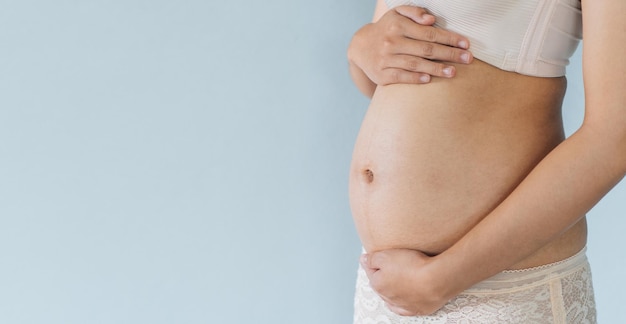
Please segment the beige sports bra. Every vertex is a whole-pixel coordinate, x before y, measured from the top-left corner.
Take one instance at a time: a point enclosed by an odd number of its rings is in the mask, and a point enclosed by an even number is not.
[[[425,8],[436,17],[435,26],[461,34],[470,40],[470,50],[476,58],[503,70],[516,72],[522,74],[541,77],[556,77],[565,75],[565,68],[569,63],[569,59],[576,49],[582,37],[582,17],[580,0],[385,0],[389,8],[401,5],[411,5]]]

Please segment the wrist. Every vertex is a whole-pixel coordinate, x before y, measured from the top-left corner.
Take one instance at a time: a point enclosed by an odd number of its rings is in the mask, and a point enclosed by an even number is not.
[[[449,256],[443,253],[431,258],[429,266],[430,279],[433,291],[439,299],[448,301],[455,297],[469,287],[463,280],[465,277],[461,268],[458,264],[454,264]]]

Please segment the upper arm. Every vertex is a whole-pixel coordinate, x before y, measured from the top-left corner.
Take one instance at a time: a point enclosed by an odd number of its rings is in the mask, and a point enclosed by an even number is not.
[[[377,1],[374,13],[373,22],[377,22],[389,9],[384,0],[377,0]]]
[[[620,140],[626,139],[626,18],[626,0],[582,0],[583,28],[583,73],[585,92],[586,109],[585,114],[585,123],[592,125],[594,129],[607,131],[611,134],[617,134]]]

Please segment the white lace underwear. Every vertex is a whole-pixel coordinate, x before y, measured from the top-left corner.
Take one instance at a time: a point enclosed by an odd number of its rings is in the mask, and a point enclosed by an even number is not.
[[[390,311],[385,305],[384,301],[372,290],[364,270],[359,266],[354,304],[355,308],[354,317],[354,324],[470,324],[509,323],[532,324],[596,324],[596,315],[590,267],[584,249],[577,254],[562,261],[530,269],[505,271],[472,287],[450,301],[434,314],[429,316],[400,316]]]

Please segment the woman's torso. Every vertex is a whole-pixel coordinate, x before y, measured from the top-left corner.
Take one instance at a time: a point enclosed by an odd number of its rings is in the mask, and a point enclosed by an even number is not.
[[[363,122],[354,150],[350,176],[350,202],[357,230],[366,250],[371,251],[393,248],[407,248],[419,250],[429,254],[438,254],[452,245],[503,200],[524,178],[540,160],[564,139],[561,117],[561,107],[566,85],[565,78],[537,78],[503,71],[476,59],[471,65],[457,65],[457,76],[452,79],[433,79],[429,85],[393,85],[378,87]],[[553,262],[574,254],[584,246],[586,238],[586,225],[584,220],[566,232],[563,236],[514,267],[523,268]]]

